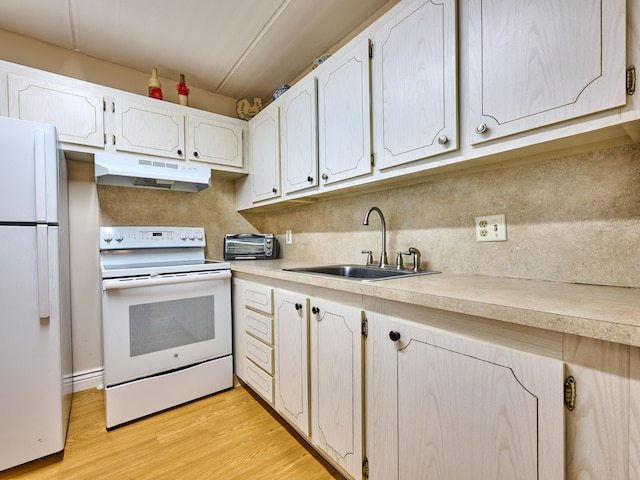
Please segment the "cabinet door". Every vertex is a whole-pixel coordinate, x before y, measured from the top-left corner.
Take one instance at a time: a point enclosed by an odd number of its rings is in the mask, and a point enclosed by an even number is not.
[[[286,193],[291,193],[318,185],[318,158],[317,127],[317,85],[315,77],[307,76],[286,93],[281,107],[282,123],[281,134],[283,174],[283,188]]]
[[[252,188],[252,194],[253,202],[279,197],[280,193],[280,152],[279,129],[279,107],[274,106],[262,111],[249,122],[249,133],[251,161],[249,169]]]
[[[469,3],[469,96],[472,124],[467,127],[473,136],[472,143],[477,143],[546,125],[625,104],[626,45],[625,0],[586,0],[542,1],[515,0],[507,2],[500,0],[474,0]]]
[[[367,392],[371,397],[367,444],[371,479],[403,479],[426,478],[438,480],[471,478],[512,479],[564,479],[564,441],[563,362],[446,334],[441,331],[393,319],[383,315],[370,315],[369,320],[369,339],[373,342],[374,354],[370,356],[371,385],[367,385]],[[390,331],[399,334],[399,340],[390,339]]]
[[[115,102],[116,150],[161,156],[176,159],[184,159],[185,137],[185,123],[184,116],[161,108],[161,106],[155,107],[138,105],[117,99]]]
[[[15,75],[9,73],[8,78],[9,100],[9,117],[55,125],[60,141],[70,143],[94,147],[104,148],[104,131],[103,98],[98,95],[85,92],[61,85],[43,82]]]
[[[276,397],[275,404],[278,411],[300,429],[305,435],[309,436],[309,396],[308,373],[309,368],[308,341],[308,299],[302,295],[284,291],[276,290],[275,295],[275,327],[276,375],[275,379],[276,389]]]
[[[188,150],[187,155],[188,159],[207,163],[237,167],[243,167],[242,142],[242,126],[237,124],[204,117],[189,115],[187,119],[188,143]]]
[[[369,56],[369,40],[343,47],[339,52],[335,54],[318,68],[318,111],[319,133],[319,158],[322,183],[328,184],[370,173],[371,169],[370,67]]]
[[[352,308],[317,299],[311,299],[310,335],[311,373],[311,410],[312,414],[311,435],[313,443],[357,480],[362,479],[363,441],[363,357],[363,343],[361,331],[362,311]]]
[[[379,30],[374,36],[373,79],[374,148],[378,168],[385,168],[457,149],[457,100],[456,1],[448,0],[436,4],[426,0],[416,0],[408,3]]]

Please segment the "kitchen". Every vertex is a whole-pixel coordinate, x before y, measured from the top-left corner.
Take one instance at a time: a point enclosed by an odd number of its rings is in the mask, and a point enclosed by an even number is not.
[[[362,225],[362,217],[369,207],[376,205],[386,214],[389,253],[417,246],[427,267],[449,273],[636,288],[640,287],[640,277],[637,261],[640,205],[637,199],[640,151],[636,143],[604,141],[596,147],[579,145],[533,157],[445,175],[424,182],[288,208],[266,211],[236,211],[235,181],[212,176],[212,187],[197,194],[96,186],[92,163],[69,161],[71,224],[77,244],[72,244],[72,291],[77,293],[73,305],[74,321],[74,376],[78,375],[78,389],[93,388],[99,381],[102,364],[99,297],[92,293],[100,290],[98,272],[85,267],[98,264],[97,237],[98,225],[159,225],[187,223],[204,226],[208,235],[207,257],[220,258],[223,232],[273,232],[283,241],[286,230],[292,230],[293,242],[290,246],[281,240],[282,258],[315,263],[363,262],[362,249],[379,250],[379,231]],[[149,74],[109,64],[3,31],[0,35],[0,59],[99,83],[92,75],[107,77],[123,90],[144,89]],[[473,218],[478,215],[506,212],[508,242],[480,243],[473,240]],[[202,93],[210,103],[201,107],[234,117],[235,100]],[[194,88],[193,101],[198,97]]]

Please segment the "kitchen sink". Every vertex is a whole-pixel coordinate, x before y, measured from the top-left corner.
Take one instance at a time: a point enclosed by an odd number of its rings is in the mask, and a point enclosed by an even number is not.
[[[335,265],[321,266],[303,267],[282,269],[289,272],[316,274],[336,276],[364,281],[372,281],[431,274],[436,274],[442,272],[427,270],[400,270],[391,267],[385,268],[374,266],[353,265],[347,264],[345,265]]]

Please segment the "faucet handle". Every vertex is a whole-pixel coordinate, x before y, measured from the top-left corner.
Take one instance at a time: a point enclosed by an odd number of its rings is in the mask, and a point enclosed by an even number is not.
[[[399,251],[397,252],[396,263],[396,269],[400,270],[404,268],[404,265],[402,256],[405,255],[409,255],[409,252],[405,252]]]
[[[370,265],[374,263],[373,259],[373,255],[371,250],[362,250],[361,253],[367,255],[366,265]]]

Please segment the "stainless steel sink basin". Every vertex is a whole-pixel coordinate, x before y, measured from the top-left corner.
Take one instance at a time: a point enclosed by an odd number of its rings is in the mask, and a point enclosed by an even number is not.
[[[400,270],[393,268],[381,268],[376,266],[348,265],[335,265],[304,267],[284,269],[291,272],[327,275],[336,276],[365,281],[371,281],[422,275],[436,274],[441,272],[426,270],[421,270],[417,271],[409,270]]]

